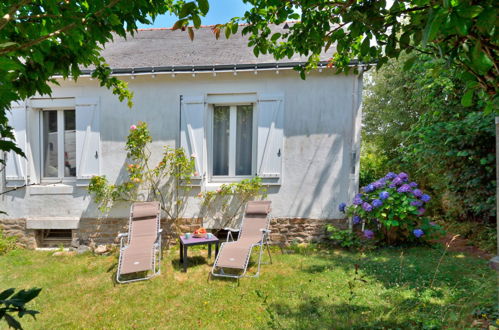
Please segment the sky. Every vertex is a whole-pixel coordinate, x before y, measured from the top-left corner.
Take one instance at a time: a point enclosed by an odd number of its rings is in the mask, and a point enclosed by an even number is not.
[[[202,25],[211,25],[228,22],[233,17],[242,16],[244,13],[250,6],[242,2],[242,0],[209,0],[210,8],[206,17],[202,17]],[[172,27],[173,25],[178,19],[177,17],[168,15],[162,15],[157,17],[153,25],[138,24],[138,28],[159,28]]]

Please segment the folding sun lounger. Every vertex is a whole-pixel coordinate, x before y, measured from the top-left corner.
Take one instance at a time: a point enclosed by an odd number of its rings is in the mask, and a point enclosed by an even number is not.
[[[120,242],[120,254],[116,279],[118,283],[124,283],[145,280],[160,274],[161,243],[160,214],[160,204],[157,202],[144,202],[140,203],[134,203],[131,208],[128,233],[119,234]],[[131,279],[123,280],[120,276],[131,273],[143,273],[142,277],[138,277]],[[124,238],[127,237],[126,245],[124,245]],[[151,270],[153,274],[148,274]]]
[[[270,262],[272,262],[268,245],[269,235],[270,209],[271,201],[251,201],[247,203],[244,216],[238,236],[238,240],[229,242],[230,232],[226,242],[222,243],[220,251],[216,259],[211,272],[212,276],[219,276],[236,278],[247,277],[257,277],[259,274],[264,244],[267,245],[267,249],[270,257]],[[255,275],[246,275],[247,269],[249,263],[252,250],[256,246],[260,247],[258,261],[258,268]],[[243,272],[239,275],[235,275],[224,272],[226,268],[231,269],[240,270]]]

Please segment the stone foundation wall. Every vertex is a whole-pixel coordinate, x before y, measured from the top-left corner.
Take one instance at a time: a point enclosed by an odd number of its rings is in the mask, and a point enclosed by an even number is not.
[[[276,218],[271,221],[270,227],[271,233],[270,238],[272,244],[276,244],[285,245],[293,243],[299,243],[319,241],[325,239],[325,225],[332,224],[343,229],[348,227],[348,222],[343,219],[322,220],[298,218]],[[73,230],[73,238],[77,238],[80,244],[88,245],[111,244],[116,244],[120,242],[117,238],[118,233],[124,233],[128,232],[128,218],[116,219],[105,218],[101,219],[81,219],[79,225],[79,229]],[[36,230],[26,230],[26,222],[24,219],[6,220],[0,220],[0,228],[3,228],[7,235],[14,235],[18,237],[21,244],[29,248],[36,248],[37,244],[36,235]],[[202,225],[202,218],[181,219],[178,230],[183,233],[188,232],[192,232]],[[171,222],[162,219],[161,224],[163,231],[163,240],[164,244],[174,244],[176,240],[172,233],[174,232]]]
[[[316,219],[294,218],[276,218],[271,220],[270,228],[271,232],[270,237],[272,244],[287,245],[293,243],[300,243],[317,242],[323,240],[326,236],[325,228],[327,224],[332,224],[339,228],[344,229],[348,228],[348,221],[344,219]]]
[[[32,249],[36,248],[37,244],[36,238],[36,234],[35,230],[26,229],[26,219],[0,219],[0,227],[4,232],[5,236],[17,236],[20,244],[28,248]]]

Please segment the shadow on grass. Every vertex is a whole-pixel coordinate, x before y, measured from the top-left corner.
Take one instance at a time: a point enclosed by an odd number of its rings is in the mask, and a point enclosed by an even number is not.
[[[202,265],[206,265],[208,264],[208,260],[203,256],[188,256],[187,259],[187,271],[189,268],[196,267]],[[178,257],[170,261],[172,266],[175,271],[183,271],[183,264]]]
[[[406,313],[403,314],[406,318],[396,319],[390,314],[400,315],[399,311],[395,313],[390,313],[394,310],[398,310],[398,306],[388,307],[382,314],[379,309],[369,306],[353,303],[334,304],[325,302],[325,297],[306,295],[300,298],[301,302],[297,307],[286,303],[270,303],[266,305],[266,311],[269,316],[269,324],[270,328],[284,328],[289,327],[295,329],[411,329],[432,328],[433,320],[426,320],[424,321],[413,319]],[[429,310],[433,310],[439,306],[435,304],[429,304],[425,307]],[[415,302],[409,299],[401,304],[404,306],[409,306]]]
[[[311,260],[316,261],[300,270],[310,274],[317,274],[334,270],[340,268],[347,273],[355,273],[356,264],[361,274],[381,284],[386,288],[392,288],[396,286],[404,286],[411,289],[426,288],[433,284],[433,288],[444,287],[455,287],[459,285],[458,289],[463,290],[476,287],[477,283],[474,279],[463,275],[474,269],[475,274],[477,270],[487,272],[486,266],[481,260],[473,258],[456,258],[456,254],[448,252],[442,258],[443,250],[436,248],[428,248],[401,249],[389,248],[372,251],[362,256],[358,253],[346,252],[335,254],[311,256]]]

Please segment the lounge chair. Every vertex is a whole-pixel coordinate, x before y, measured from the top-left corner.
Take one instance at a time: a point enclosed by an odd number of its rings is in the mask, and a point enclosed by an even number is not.
[[[134,203],[131,207],[128,233],[124,233],[117,235],[120,240],[120,254],[116,279],[118,283],[125,283],[149,279],[160,274],[161,244],[160,213],[160,204],[157,202],[142,202],[140,203]],[[130,274],[138,273],[139,277],[135,277],[130,279],[121,279],[122,275]],[[123,243],[125,238],[127,238],[126,244]]]
[[[212,276],[217,276],[237,278],[246,277],[255,277],[259,276],[260,268],[264,246],[266,244],[270,259],[270,263],[272,263],[268,242],[270,230],[268,229],[271,217],[270,213],[271,209],[271,201],[251,201],[247,203],[240,230],[235,230],[228,228],[229,232],[226,242],[222,243],[220,251],[217,256],[211,272]],[[248,265],[253,247],[259,247],[258,266],[256,274],[252,275],[246,275]],[[230,269],[243,271],[239,275],[226,273],[223,269]],[[238,231],[238,239],[234,242],[231,231]]]

